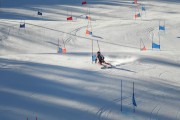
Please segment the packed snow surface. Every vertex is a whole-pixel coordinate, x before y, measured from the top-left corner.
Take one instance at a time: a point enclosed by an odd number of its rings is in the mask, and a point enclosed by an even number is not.
[[[145,0],[138,1],[138,4],[132,4],[133,1],[121,0],[88,0],[86,5],[82,5],[82,0],[0,0],[0,120],[34,120],[37,118],[39,120],[180,120],[180,9],[180,0],[157,0],[153,1]],[[99,64],[92,63],[92,42],[93,44],[93,54],[100,50],[105,57],[105,61],[110,63],[114,66],[109,69],[102,69]],[[62,55],[58,53],[58,47],[66,47],[67,53]],[[133,91],[133,82],[134,84],[134,94],[137,105],[135,108],[132,103]],[[160,45],[160,49],[152,49],[152,42]],[[159,31],[159,25],[166,27],[165,31]],[[91,30],[93,35],[86,35],[86,29]],[[136,19],[133,16],[138,13],[141,13],[141,17]],[[67,21],[67,17],[73,15],[73,21]],[[88,21],[85,16],[90,16],[92,21]],[[19,28],[20,24],[25,24],[25,28]],[[145,47],[146,51],[140,51],[140,47]],[[146,11],[141,10],[141,6],[145,6]],[[37,14],[38,11],[42,12],[42,16]]]

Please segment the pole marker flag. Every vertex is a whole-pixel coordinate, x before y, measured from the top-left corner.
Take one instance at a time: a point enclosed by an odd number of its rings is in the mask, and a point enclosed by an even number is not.
[[[165,31],[166,30],[165,25],[165,19],[163,23],[163,25],[161,21],[159,21],[159,30]]]
[[[155,48],[160,49],[160,45],[156,44],[157,43],[152,43],[152,48]]]
[[[62,53],[65,54],[66,54],[67,50],[66,52],[66,48],[62,48]]]
[[[138,14],[135,14],[135,18],[138,18]]]
[[[139,16],[137,17],[141,17],[141,14],[140,13],[136,14]]]
[[[134,92],[133,94],[132,101],[133,105],[137,107],[136,100],[135,99]]]
[[[137,4],[137,0],[134,0],[134,4]]]
[[[68,21],[73,20],[72,16],[71,16],[67,18]]]
[[[58,53],[62,53],[62,48],[59,48],[58,51]]]
[[[38,11],[37,15],[41,15],[42,17],[42,12]]]
[[[90,35],[92,35],[92,32],[90,32]]]
[[[58,51],[58,53],[65,54],[66,54],[67,50],[66,52],[66,48],[59,48]]]
[[[88,2],[84,1],[83,0],[82,5],[86,5],[87,3]]]
[[[142,11],[146,11],[145,7],[143,5],[142,7]]]
[[[96,61],[96,55],[92,55],[92,61]]]
[[[21,23],[20,26],[20,28],[25,28],[25,23]]]
[[[90,16],[86,16],[86,19],[91,20],[91,17]]]
[[[141,51],[146,51],[147,49],[146,49],[144,42],[142,41],[142,39],[140,40],[140,49]],[[143,46],[142,45],[143,45]],[[141,46],[142,46],[142,47]]]
[[[90,33],[90,31],[86,30],[86,34],[89,35]]]
[[[141,48],[141,51],[146,51],[148,49],[144,46],[145,47]]]
[[[92,32],[87,29],[86,30],[86,35],[92,35]]]
[[[165,30],[165,26],[159,26],[159,30]]]

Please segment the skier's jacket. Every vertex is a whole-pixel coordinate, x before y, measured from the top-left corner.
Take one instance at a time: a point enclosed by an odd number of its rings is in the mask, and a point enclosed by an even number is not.
[[[97,54],[97,57],[99,61],[104,61],[104,56],[101,54]]]

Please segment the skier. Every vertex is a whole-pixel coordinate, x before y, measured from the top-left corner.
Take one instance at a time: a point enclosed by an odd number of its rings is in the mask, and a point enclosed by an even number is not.
[[[98,63],[101,65],[103,65],[103,63],[108,65],[112,65],[109,63],[105,62],[104,57],[101,53],[102,52],[98,51],[96,57],[96,58],[95,62],[96,64],[98,59]]]

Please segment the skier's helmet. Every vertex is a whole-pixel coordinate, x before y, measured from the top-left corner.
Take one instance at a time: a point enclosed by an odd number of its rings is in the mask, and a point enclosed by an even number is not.
[[[100,51],[98,51],[97,54],[100,54]]]

